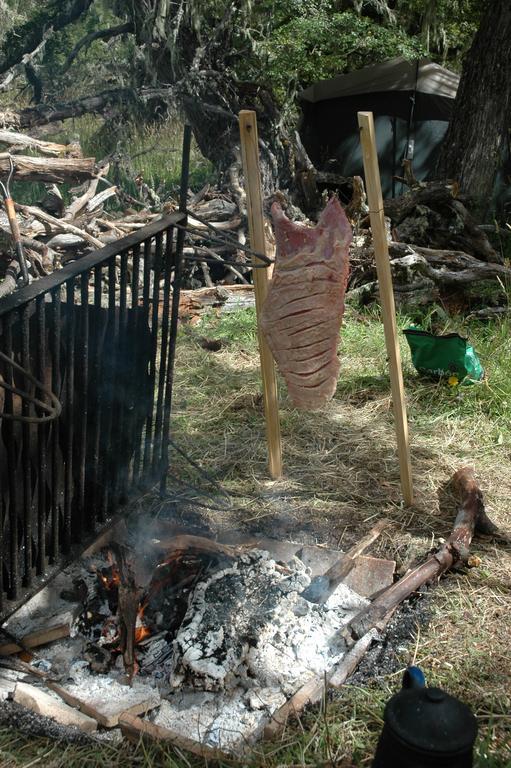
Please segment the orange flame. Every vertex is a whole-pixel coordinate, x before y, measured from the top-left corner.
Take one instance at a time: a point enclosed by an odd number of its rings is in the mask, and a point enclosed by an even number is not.
[[[138,644],[147,637],[151,635],[150,629],[144,625],[135,628],[135,643]]]

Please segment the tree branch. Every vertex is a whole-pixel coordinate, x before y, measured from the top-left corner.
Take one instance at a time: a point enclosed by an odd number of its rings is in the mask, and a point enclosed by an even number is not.
[[[126,87],[107,90],[100,93],[84,97],[73,101],[53,104],[44,104],[19,110],[0,110],[0,124],[2,128],[19,130],[28,129],[91,113],[101,113],[107,109],[124,104],[129,104],[134,110],[138,107],[145,110],[150,102],[155,102],[161,106],[161,102],[170,102],[174,95],[175,89],[170,87],[156,88],[143,88],[137,89]]]
[[[68,71],[81,50],[84,48],[89,48],[92,43],[99,39],[108,40],[121,35],[134,32],[134,26],[132,22],[127,22],[116,26],[92,32],[80,39],[69,55],[62,69],[62,74]]]
[[[35,50],[43,40],[46,32],[51,26],[55,32],[74,22],[88,10],[95,0],[51,0],[39,8],[35,15],[24,24],[9,31],[3,43],[0,58],[0,74],[4,73],[22,61],[23,56]]]

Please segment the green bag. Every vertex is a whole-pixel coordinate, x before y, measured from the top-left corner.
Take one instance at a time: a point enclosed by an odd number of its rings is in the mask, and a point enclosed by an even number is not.
[[[461,383],[465,378],[467,383],[481,380],[484,376],[484,370],[475,351],[468,341],[457,333],[453,333],[437,336],[428,332],[409,327],[404,332],[410,348],[413,365],[418,372],[436,377],[453,376]]]

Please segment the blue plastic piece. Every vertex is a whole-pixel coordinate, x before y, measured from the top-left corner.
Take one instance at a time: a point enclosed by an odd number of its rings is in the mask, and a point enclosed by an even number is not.
[[[405,689],[420,689],[426,687],[426,682],[424,674],[420,668],[416,666],[409,666],[405,671],[403,676],[402,687]]]

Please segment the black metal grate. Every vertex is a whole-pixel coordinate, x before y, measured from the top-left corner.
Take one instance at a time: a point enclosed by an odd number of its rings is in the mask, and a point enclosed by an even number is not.
[[[105,524],[128,498],[164,477],[167,468],[173,366],[183,234],[174,226],[186,220],[184,213],[175,213],[74,263],[4,299],[0,305],[0,373],[4,381],[31,396],[26,398],[0,387],[0,611],[5,615],[34,589],[61,559]],[[33,424],[29,421],[45,416],[42,406],[33,400],[47,401],[47,390],[54,392],[63,407],[59,417]],[[39,380],[40,388],[6,362],[8,357]]]

